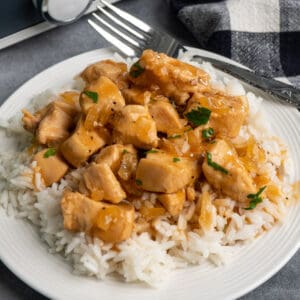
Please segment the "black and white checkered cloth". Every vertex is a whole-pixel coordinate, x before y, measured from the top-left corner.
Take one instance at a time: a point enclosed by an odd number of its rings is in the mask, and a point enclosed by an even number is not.
[[[300,87],[300,0],[169,0],[178,17],[183,23],[193,34],[202,48],[221,54],[241,63],[258,72],[263,75],[271,77],[285,77],[295,86]]]

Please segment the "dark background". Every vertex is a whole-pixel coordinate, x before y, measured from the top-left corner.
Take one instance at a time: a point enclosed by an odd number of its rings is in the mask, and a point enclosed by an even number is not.
[[[42,17],[39,15],[38,11],[34,9],[34,6],[31,0],[0,0],[0,39],[6,36],[21,30],[37,24],[43,21]]]

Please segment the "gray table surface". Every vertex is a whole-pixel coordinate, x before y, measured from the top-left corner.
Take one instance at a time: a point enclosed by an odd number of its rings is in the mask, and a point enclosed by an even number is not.
[[[50,66],[56,63],[73,56],[87,51],[99,48],[109,46],[107,42],[97,35],[88,25],[85,18],[73,24],[63,27],[57,28],[6,49],[0,51],[0,103],[4,102],[6,98],[22,84],[41,71]],[[185,44],[193,46],[198,46],[194,39],[185,29],[175,16],[171,14],[168,5],[162,0],[123,0],[118,6],[154,25],[161,28],[175,36]],[[244,300],[259,299],[300,299],[300,250],[283,269],[261,286],[240,299]],[[36,299],[41,300],[46,298],[35,291],[21,281],[0,262],[0,299],[10,300],[25,299]]]

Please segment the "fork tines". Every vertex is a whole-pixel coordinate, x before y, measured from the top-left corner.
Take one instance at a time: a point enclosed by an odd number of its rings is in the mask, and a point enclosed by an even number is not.
[[[88,21],[91,26],[101,35],[109,42],[112,44],[127,56],[135,56],[140,55],[147,39],[151,33],[153,29],[147,24],[133,16],[112,5],[105,0],[99,0],[104,7],[97,6],[98,10],[102,13],[101,15],[94,13],[92,14],[97,21],[101,23],[101,27],[97,23],[90,19]]]

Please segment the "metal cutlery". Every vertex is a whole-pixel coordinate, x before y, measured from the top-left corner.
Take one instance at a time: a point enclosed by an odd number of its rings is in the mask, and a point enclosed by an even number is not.
[[[160,30],[155,29],[141,20],[107,2],[106,0],[99,0],[103,7],[97,6],[102,15],[95,13],[92,14],[95,20],[89,19],[88,22],[99,34],[124,54],[129,57],[136,57],[141,55],[144,50],[149,48],[176,58],[180,50],[186,51],[184,46],[180,44],[177,40],[168,34]],[[300,108],[300,90],[292,86],[273,79],[264,77],[244,68],[215,59],[198,55],[194,55],[192,60],[210,62],[214,67],[266,92],[274,96],[280,100]]]

